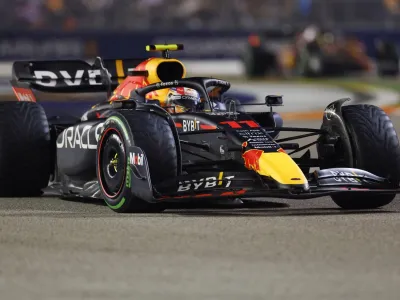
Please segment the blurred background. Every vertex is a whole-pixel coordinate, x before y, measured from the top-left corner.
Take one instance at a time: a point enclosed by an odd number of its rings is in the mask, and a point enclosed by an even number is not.
[[[240,82],[256,79],[291,81],[304,79],[315,80],[331,78],[343,84],[343,78],[376,84],[396,90],[399,71],[400,15],[400,0],[16,0],[10,1],[0,0],[0,78],[9,78],[12,61],[26,59],[90,59],[98,55],[104,58],[140,58],[149,56],[144,50],[146,44],[159,43],[184,43],[185,51],[172,54],[185,62],[190,75],[220,76]]]

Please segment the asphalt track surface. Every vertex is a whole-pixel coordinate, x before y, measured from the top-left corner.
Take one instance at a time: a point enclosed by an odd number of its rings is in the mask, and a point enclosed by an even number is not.
[[[371,211],[342,211],[328,198],[305,201],[286,201],[275,199],[251,208],[176,208],[157,215],[119,215],[111,211],[101,203],[86,203],[49,198],[19,199],[0,199],[0,296],[2,300],[15,299],[169,299],[173,300],[186,299],[304,299],[308,300],[335,299],[399,299],[400,289],[400,206],[398,197],[395,202],[382,209]],[[298,127],[306,125],[318,128],[319,122],[297,123]],[[396,117],[394,121],[400,133],[400,119]]]

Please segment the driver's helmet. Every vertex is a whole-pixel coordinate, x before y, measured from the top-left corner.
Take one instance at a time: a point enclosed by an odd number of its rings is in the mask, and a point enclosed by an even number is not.
[[[190,88],[182,87],[178,87],[169,89],[164,105],[167,111],[171,113],[176,113],[193,112],[198,108],[201,101],[200,94],[195,90]]]

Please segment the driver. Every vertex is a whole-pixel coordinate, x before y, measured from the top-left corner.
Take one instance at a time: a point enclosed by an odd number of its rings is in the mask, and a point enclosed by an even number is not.
[[[200,94],[195,90],[190,88],[182,87],[177,87],[175,88],[170,88],[167,94],[165,102],[161,105],[170,113],[178,113],[191,112],[195,111],[200,107],[201,101]]]

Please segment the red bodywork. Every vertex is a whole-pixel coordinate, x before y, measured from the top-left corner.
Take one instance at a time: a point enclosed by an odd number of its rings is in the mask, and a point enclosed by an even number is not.
[[[141,88],[150,84],[147,78],[142,76],[127,76],[119,86],[115,89],[113,94],[109,100],[112,101],[124,99],[128,99],[132,91],[136,89]],[[147,71],[147,66],[150,62],[157,58],[149,58],[138,65],[134,70],[137,71]],[[156,96],[158,96],[157,91],[153,91],[155,92],[150,93],[146,96],[148,99],[152,99]]]

